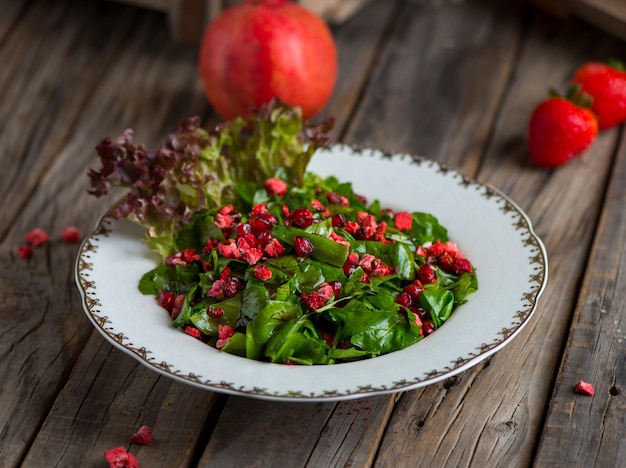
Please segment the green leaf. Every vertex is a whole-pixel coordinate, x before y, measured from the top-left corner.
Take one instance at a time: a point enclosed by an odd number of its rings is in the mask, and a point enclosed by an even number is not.
[[[437,328],[448,319],[454,307],[454,294],[449,290],[437,286],[431,287],[426,286],[419,299],[420,306],[430,312],[434,325]]]

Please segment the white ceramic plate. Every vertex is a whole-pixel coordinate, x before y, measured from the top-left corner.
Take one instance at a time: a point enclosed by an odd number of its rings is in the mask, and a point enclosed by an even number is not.
[[[335,146],[329,151],[317,152],[308,169],[323,176],[336,175],[340,180],[352,182],[356,192],[365,195],[370,202],[378,198],[383,206],[398,210],[431,212],[448,230],[449,236],[477,268],[479,290],[436,332],[406,349],[368,360],[325,366],[292,366],[258,362],[220,352],[172,327],[171,322],[152,296],[144,296],[137,289],[138,280],[160,260],[142,244],[143,230],[133,223],[106,215],[82,244],[76,263],[76,277],[86,314],[98,331],[114,345],[157,372],[174,379],[209,390],[264,399],[296,401],[340,400],[413,389],[441,381],[471,367],[503,347],[514,338],[532,316],[548,277],[546,251],[540,239],[534,234],[529,219],[515,203],[491,186],[479,184],[430,160],[403,155],[393,155],[374,150],[358,150],[344,146]]]

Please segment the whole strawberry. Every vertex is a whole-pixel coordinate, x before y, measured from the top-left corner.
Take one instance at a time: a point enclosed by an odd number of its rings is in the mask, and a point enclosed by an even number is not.
[[[597,115],[600,131],[622,123],[626,121],[626,71],[622,63],[615,61],[610,61],[606,63],[591,62],[583,64],[574,74],[573,83],[581,86],[582,90],[593,98],[593,104],[591,110]]]
[[[554,167],[564,164],[582,153],[594,142],[598,132],[598,123],[595,115],[581,103],[566,98],[554,96],[540,103],[535,109],[531,116],[528,131],[528,142],[531,161],[537,165],[544,167]],[[571,89],[567,97],[580,99],[582,95],[575,89]]]

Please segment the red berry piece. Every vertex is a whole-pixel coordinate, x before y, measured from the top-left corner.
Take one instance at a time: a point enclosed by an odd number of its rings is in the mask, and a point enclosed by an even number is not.
[[[186,326],[184,330],[185,333],[195,338],[201,338],[202,334],[198,329],[192,326]]]
[[[435,331],[435,329],[434,325],[430,322],[423,322],[422,327],[422,331],[424,336],[428,336],[429,335]]]
[[[340,213],[336,213],[338,214],[334,214],[331,218],[332,226],[341,228],[345,226],[346,224],[346,219],[344,215]]]
[[[300,236],[295,236],[293,240],[294,242],[294,248],[295,252],[298,257],[309,257],[314,252],[314,247],[312,243],[308,238]]]
[[[595,392],[593,385],[590,383],[580,380],[575,386],[573,391],[579,394],[590,396],[593,396]]]
[[[135,444],[142,445],[148,445],[153,439],[153,434],[149,426],[143,425],[138,428],[136,432],[131,438],[131,442]]]
[[[33,253],[33,248],[29,245],[22,245],[18,247],[18,256],[22,259],[26,259],[31,257]]]
[[[395,227],[400,230],[406,231],[410,231],[412,226],[412,214],[408,212],[399,212],[394,216]]]
[[[76,243],[80,242],[81,238],[81,236],[77,228],[73,226],[69,226],[63,231],[61,235],[62,239],[65,243]]]
[[[285,220],[285,224],[288,226],[293,226],[302,229],[304,229],[314,223],[313,213],[309,209],[305,208],[298,208],[291,213]]]
[[[126,451],[125,447],[121,446],[116,448],[105,451],[104,455],[108,463],[110,468],[138,468],[139,464],[134,454]]]
[[[169,312],[171,312],[174,306],[175,296],[173,292],[164,290],[161,290],[157,296],[157,302],[165,309]]]
[[[267,179],[264,183],[264,187],[269,196],[279,195],[280,196],[284,195],[287,191],[287,184],[279,178],[273,178]]]
[[[411,297],[408,293],[403,291],[404,292],[400,292],[396,298],[396,303],[397,303],[405,307],[410,308],[412,304],[413,301]]]
[[[421,266],[418,271],[418,276],[421,282],[425,284],[433,283],[437,281],[436,273],[434,269],[430,264],[426,263]]]
[[[28,243],[34,247],[38,247],[47,243],[50,241],[49,235],[45,231],[40,228],[36,228],[31,231],[25,234],[25,239]]]

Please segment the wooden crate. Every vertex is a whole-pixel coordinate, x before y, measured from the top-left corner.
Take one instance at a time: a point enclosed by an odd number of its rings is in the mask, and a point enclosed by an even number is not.
[[[131,4],[164,12],[167,13],[173,37],[177,41],[187,43],[194,43],[198,42],[206,25],[224,9],[241,2],[243,0],[114,0],[123,3]],[[355,13],[363,6],[372,0],[298,0],[299,3],[317,14],[329,23],[341,23]]]
[[[561,15],[574,15],[607,32],[621,39],[626,40],[626,0],[533,0],[534,3],[551,11]],[[621,60],[626,60],[626,57],[620,57]]]

